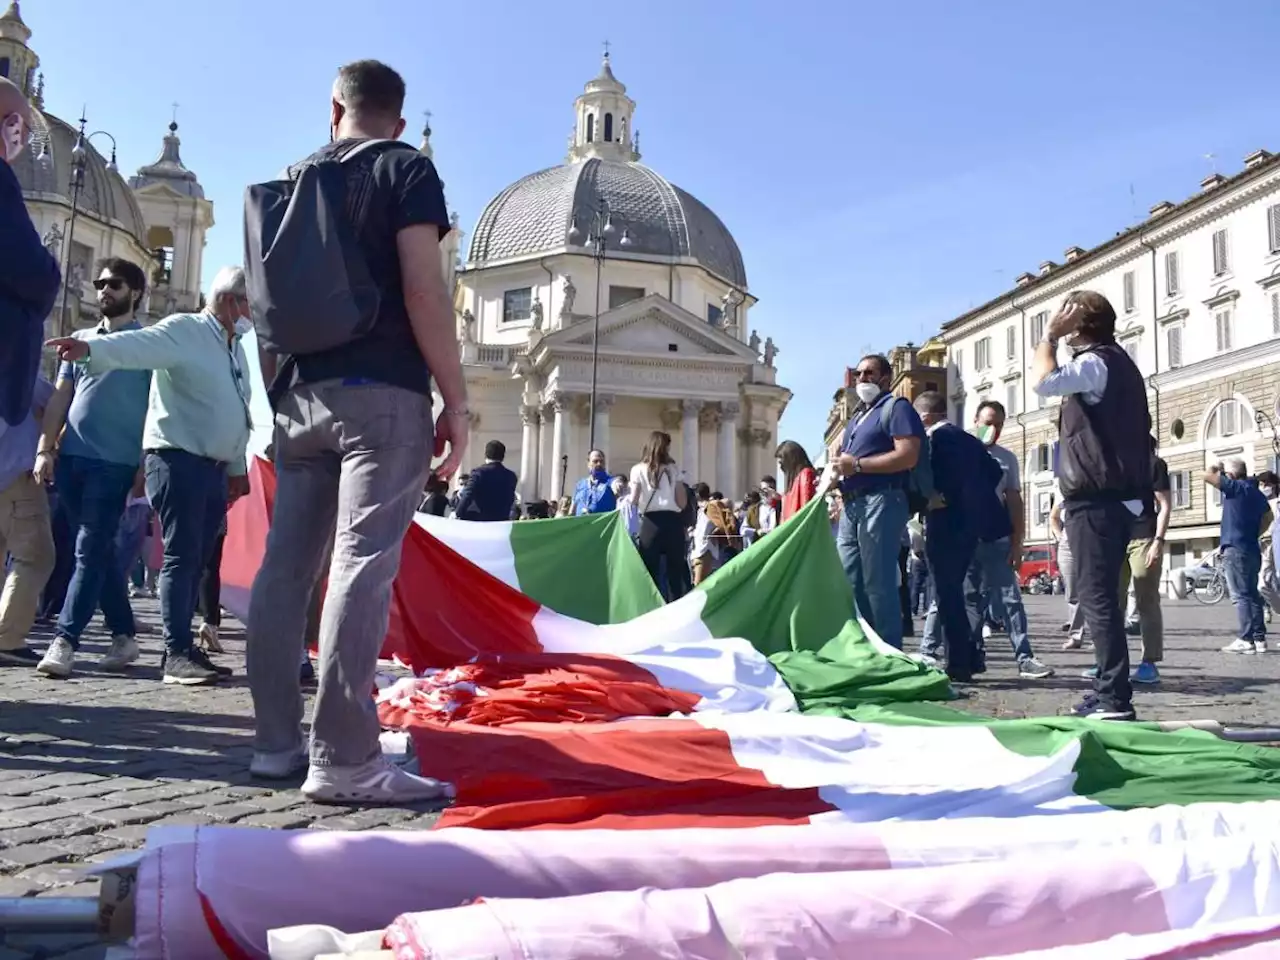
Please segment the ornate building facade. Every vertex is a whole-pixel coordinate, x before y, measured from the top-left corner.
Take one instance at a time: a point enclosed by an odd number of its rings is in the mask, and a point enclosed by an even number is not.
[[[523,499],[558,497],[582,471],[590,447],[603,449],[614,472],[624,472],[638,460],[649,433],[660,428],[673,434],[673,454],[689,482],[702,480],[734,497],[774,468],[778,421],[792,394],[776,383],[776,346],[750,330],[749,315],[754,304],[739,248],[722,221],[700,201],[640,163],[639,138],[633,124],[635,105],[614,75],[607,53],[600,71],[575,101],[575,123],[565,163],[524,177],[492,199],[479,218],[456,286],[459,336],[473,414],[470,450],[476,462],[487,439],[505,442],[510,466],[518,465]]]
[[[1145,221],[1090,250],[1068,247],[1061,264],[1046,260],[1036,274],[1021,274],[1014,288],[944,325],[942,336],[948,347],[953,420],[965,423],[982,398],[1000,399],[1012,416],[1000,441],[1022,457],[1029,543],[1049,539],[1048,515],[1055,498],[1052,468],[1057,432],[1057,400],[1043,401],[1029,387],[1030,362],[1045,325],[1073,289],[1090,288],[1105,294],[1117,310],[1117,336],[1146,378],[1154,432],[1171,473],[1173,510],[1166,569],[1187,565],[1217,546],[1221,509],[1217,493],[1201,481],[1208,464],[1239,457],[1254,471],[1278,465],[1280,411],[1280,158],[1260,149],[1245,158],[1243,168],[1232,176],[1210,175],[1189,200],[1155,205]]]
[[[104,257],[119,256],[141,265],[152,279],[144,311],[151,321],[175,311],[196,309],[200,304],[200,282],[205,236],[214,223],[212,203],[207,200],[195,174],[185,167],[180,156],[176,122],[171,123],[159,158],[126,182],[116,167],[114,139],[65,121],[45,111],[43,76],[38,55],[30,45],[32,31],[23,20],[18,0],[13,0],[0,18],[0,73],[19,86],[32,103],[37,142],[13,163],[34,225],[64,270],[64,295],[60,297],[48,324],[50,334],[91,325],[99,318],[91,284],[95,264]],[[77,146],[83,151],[83,180],[77,197],[72,188]],[[111,141],[111,159],[107,161],[97,147]],[[75,218],[72,230],[72,198],[75,202]]]

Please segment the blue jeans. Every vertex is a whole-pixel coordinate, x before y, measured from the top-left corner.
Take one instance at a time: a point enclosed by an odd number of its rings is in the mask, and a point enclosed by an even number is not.
[[[899,553],[905,528],[909,518],[906,493],[899,489],[891,489],[883,492],[848,498],[845,503],[837,535],[837,549],[846,575],[852,588],[857,612],[867,620],[885,643],[901,650],[903,630],[899,583]]]
[[[164,449],[147,452],[145,460],[146,494],[158,516],[164,544],[163,559],[159,576],[159,595],[167,653],[185,655],[192,649],[191,623],[197,604],[199,583],[227,510],[227,481],[225,464],[181,450]]]
[[[127,579],[132,578],[141,559],[150,520],[150,508],[148,504],[137,503],[127,507],[119,527],[116,540],[116,549],[122,572]]]
[[[75,561],[55,633],[78,649],[81,635],[100,605],[109,631],[114,636],[135,634],[135,624],[115,546],[115,538],[136,473],[134,467],[78,456],[62,456],[56,469],[60,506],[75,537]]]
[[[913,556],[909,576],[909,592],[912,614],[917,616],[922,612],[927,612],[932,602],[933,586],[927,559]]]
[[[1223,568],[1227,583],[1237,614],[1239,626],[1239,638],[1252,641],[1265,641],[1266,635],[1263,604],[1258,587],[1261,564],[1261,554],[1257,548],[1251,551],[1232,546],[1223,549]]]
[[[1013,570],[1008,561],[1011,545],[1008,537],[994,542],[979,542],[972,561],[972,574],[978,581],[987,606],[986,613],[999,624],[1006,624],[1014,654],[1019,663],[1032,659],[1033,655],[1028,636],[1027,620],[1019,586]]]
[[[926,621],[925,636],[921,645],[922,652],[936,657],[939,652],[939,631],[945,646],[947,672],[955,679],[967,680],[984,668],[981,647],[981,600],[973,557],[977,539],[969,534],[947,529],[931,522],[926,537],[926,550],[936,595]]]

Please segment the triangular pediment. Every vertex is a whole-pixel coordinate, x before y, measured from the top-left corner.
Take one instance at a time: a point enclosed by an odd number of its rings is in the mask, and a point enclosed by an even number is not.
[[[653,294],[610,310],[600,315],[600,345],[602,349],[625,351],[637,355],[669,356],[674,353],[684,356],[707,356],[751,362],[759,362],[749,347],[660,295]],[[546,347],[590,347],[593,336],[593,320],[585,320],[552,332],[543,340]]]

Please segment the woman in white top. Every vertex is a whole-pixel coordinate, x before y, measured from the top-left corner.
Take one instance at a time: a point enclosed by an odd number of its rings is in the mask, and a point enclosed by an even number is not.
[[[688,591],[688,564],[686,552],[686,532],[682,516],[687,500],[687,488],[677,477],[674,462],[670,455],[671,437],[666,432],[654,431],[642,451],[642,461],[633,467],[630,476],[630,498],[640,517],[640,526],[637,546],[651,576],[660,589],[662,585],[662,559],[666,558],[666,578],[670,600],[678,599]]]

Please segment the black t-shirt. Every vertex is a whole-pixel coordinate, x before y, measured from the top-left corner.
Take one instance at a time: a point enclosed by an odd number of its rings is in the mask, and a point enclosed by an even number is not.
[[[419,508],[421,512],[440,517],[444,517],[449,504],[449,498],[443,493],[436,492],[427,495]]]
[[[429,395],[431,390],[430,372],[412,333],[402,291],[402,277],[396,241],[397,232],[412,225],[435,224],[442,239],[451,229],[441,182],[431,160],[412,148],[383,147],[367,149],[342,167],[347,174],[347,215],[359,224],[359,238],[371,274],[381,293],[379,318],[368,336],[328,351],[293,358],[282,365],[271,392],[275,397],[296,384],[335,379],[386,384]],[[308,159],[314,160],[341,155],[359,141],[347,139],[331,143]]]
[[[1154,498],[1144,504],[1144,510],[1142,515],[1135,521],[1131,535],[1132,539],[1151,539],[1156,535],[1156,506]],[[1170,493],[1171,487],[1168,466],[1163,459],[1154,455],[1152,459],[1153,469],[1153,493],[1161,493]]]

